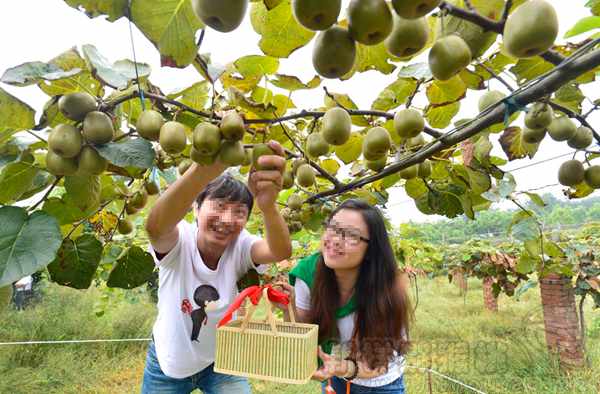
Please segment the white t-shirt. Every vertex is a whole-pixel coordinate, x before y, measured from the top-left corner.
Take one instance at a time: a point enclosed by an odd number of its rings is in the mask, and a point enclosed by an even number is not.
[[[159,261],[151,244],[149,250],[159,268],[158,315],[153,328],[153,333],[158,361],[163,372],[168,376],[180,379],[194,375],[212,364],[215,358],[216,326],[228,307],[238,295],[237,281],[246,274],[248,270],[254,267],[251,257],[251,247],[260,237],[254,236],[244,229],[237,238],[228,245],[220,259],[216,270],[212,270],[205,265],[197,247],[197,225],[182,221],[178,224],[179,238],[174,248]],[[194,293],[201,285],[210,286],[202,288],[204,295],[212,299],[217,295],[218,299],[203,309],[194,300]],[[198,333],[197,340],[192,340],[193,323],[192,316],[196,317]]]
[[[385,374],[369,379],[363,379],[357,378],[352,381],[354,384],[371,387],[378,387],[386,385],[393,382],[402,376],[404,369],[404,357],[394,352],[394,356],[388,364],[388,370]],[[309,286],[301,278],[296,278],[295,285],[296,307],[305,310],[310,310],[311,306],[311,295]],[[355,325],[356,313],[353,313],[337,320],[337,325],[340,336],[340,343],[350,343]]]

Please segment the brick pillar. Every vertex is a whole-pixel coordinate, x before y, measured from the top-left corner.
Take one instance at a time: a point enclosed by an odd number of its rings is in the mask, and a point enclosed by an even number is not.
[[[498,312],[498,305],[497,298],[493,295],[492,285],[494,281],[492,277],[486,277],[483,281],[483,290],[484,302],[486,309],[494,312]]]
[[[545,327],[546,342],[550,352],[558,354],[561,366],[565,368],[579,367],[584,366],[585,360],[578,316],[576,306],[574,288],[570,278],[561,276],[554,274],[550,274],[540,280],[540,287]]]

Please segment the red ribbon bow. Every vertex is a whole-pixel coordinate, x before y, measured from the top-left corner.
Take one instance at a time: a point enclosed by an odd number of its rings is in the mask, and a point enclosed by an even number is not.
[[[263,286],[258,286],[258,285],[249,287],[242,291],[231,305],[230,305],[222,319],[218,323],[217,327],[224,325],[231,321],[232,316],[235,311],[240,308],[244,300],[248,298],[253,305],[258,305],[263,293],[263,288],[268,288],[267,293],[269,301],[285,305],[289,304],[289,298],[287,294],[274,289],[270,284]]]

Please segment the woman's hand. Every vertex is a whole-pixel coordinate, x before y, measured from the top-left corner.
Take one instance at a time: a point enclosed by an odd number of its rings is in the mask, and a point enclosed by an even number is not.
[[[339,377],[343,377],[348,376],[351,371],[349,366],[350,362],[346,360],[330,355],[324,352],[320,346],[319,347],[318,354],[320,359],[323,361],[323,365],[313,374],[312,379],[321,381],[326,380],[334,376]]]
[[[283,293],[284,293],[288,296],[289,304],[290,304],[295,316],[297,316],[295,304],[295,290],[293,286],[286,282],[277,282],[272,286],[281,288]],[[289,311],[288,306],[280,303],[272,303],[275,307],[283,311],[284,315],[284,321],[290,321]]]

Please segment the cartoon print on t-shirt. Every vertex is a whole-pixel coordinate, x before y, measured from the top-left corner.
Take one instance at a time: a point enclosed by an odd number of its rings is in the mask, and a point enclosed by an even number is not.
[[[184,299],[181,306],[182,312],[191,316],[193,325],[191,337],[191,341],[197,341],[202,325],[206,325],[208,320],[207,317],[206,310],[208,303],[216,301],[220,298],[218,291],[213,286],[207,285],[202,285],[197,287],[194,293],[194,301],[200,307],[194,311],[192,305],[188,299]]]

